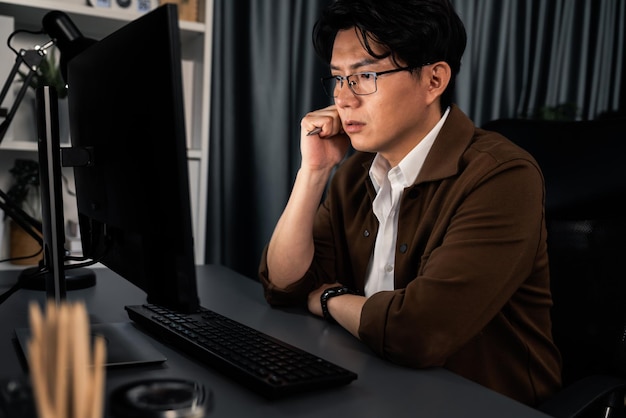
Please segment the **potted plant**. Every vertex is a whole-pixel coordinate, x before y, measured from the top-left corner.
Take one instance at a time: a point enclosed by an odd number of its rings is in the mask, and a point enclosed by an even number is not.
[[[39,169],[39,165],[36,161],[24,159],[16,159],[14,166],[9,171],[12,176],[13,182],[7,193],[12,203],[20,208],[27,214],[37,220],[41,220],[41,203]],[[37,241],[25,231],[16,223],[16,222],[12,221],[9,224],[10,242],[9,255],[11,259],[15,259],[12,263],[25,265],[30,264],[36,264],[41,258],[42,254],[40,253],[41,247]],[[32,255],[37,255],[33,257],[27,257]]]

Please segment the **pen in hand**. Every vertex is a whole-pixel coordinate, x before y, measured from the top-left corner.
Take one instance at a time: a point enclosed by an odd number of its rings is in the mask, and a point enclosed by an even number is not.
[[[307,136],[310,136],[318,134],[322,131],[322,128],[320,127],[315,127],[315,128],[307,133]]]

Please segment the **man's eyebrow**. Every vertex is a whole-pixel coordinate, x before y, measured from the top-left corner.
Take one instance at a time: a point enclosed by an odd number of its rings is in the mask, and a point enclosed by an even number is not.
[[[350,70],[355,70],[364,66],[371,65],[378,62],[379,60],[372,58],[367,58],[352,64],[349,67]],[[331,70],[339,70],[339,67],[336,66],[331,64],[330,67]]]

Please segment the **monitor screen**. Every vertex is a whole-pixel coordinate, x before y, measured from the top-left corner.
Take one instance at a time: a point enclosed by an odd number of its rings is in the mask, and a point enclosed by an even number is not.
[[[88,157],[74,168],[77,205],[84,256],[97,260],[146,292],[147,301],[184,311],[192,311],[198,307],[192,229],[182,87],[180,38],[176,5],[166,4],[142,16],[88,48],[68,63],[68,101],[72,149]]]

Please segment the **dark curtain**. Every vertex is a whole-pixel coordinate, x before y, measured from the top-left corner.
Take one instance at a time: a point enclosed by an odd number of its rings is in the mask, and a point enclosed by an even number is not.
[[[299,121],[306,112],[328,105],[319,83],[319,77],[328,73],[326,67],[315,58],[311,44],[312,24],[329,0],[214,0],[214,27],[207,227],[206,262],[225,265],[249,277],[255,277],[260,255],[286,203],[299,163]],[[541,109],[574,103],[576,118],[588,119],[623,106],[626,3],[622,0],[452,0],[467,28],[468,43],[457,85],[456,103],[480,126],[487,121],[503,117],[531,116]]]
[[[308,111],[329,105],[318,79],[329,72],[326,67],[314,54],[311,39],[313,25],[326,1],[294,0],[214,0],[213,51],[207,218],[206,262],[225,265],[249,277],[255,277],[261,254],[286,203],[300,160],[299,144],[300,120]]]
[[[517,117],[575,119],[592,119],[609,112],[624,111],[624,66],[626,50],[626,2],[622,0],[470,0],[452,0],[468,31],[468,44],[457,83],[456,103],[479,125],[492,119]]]

